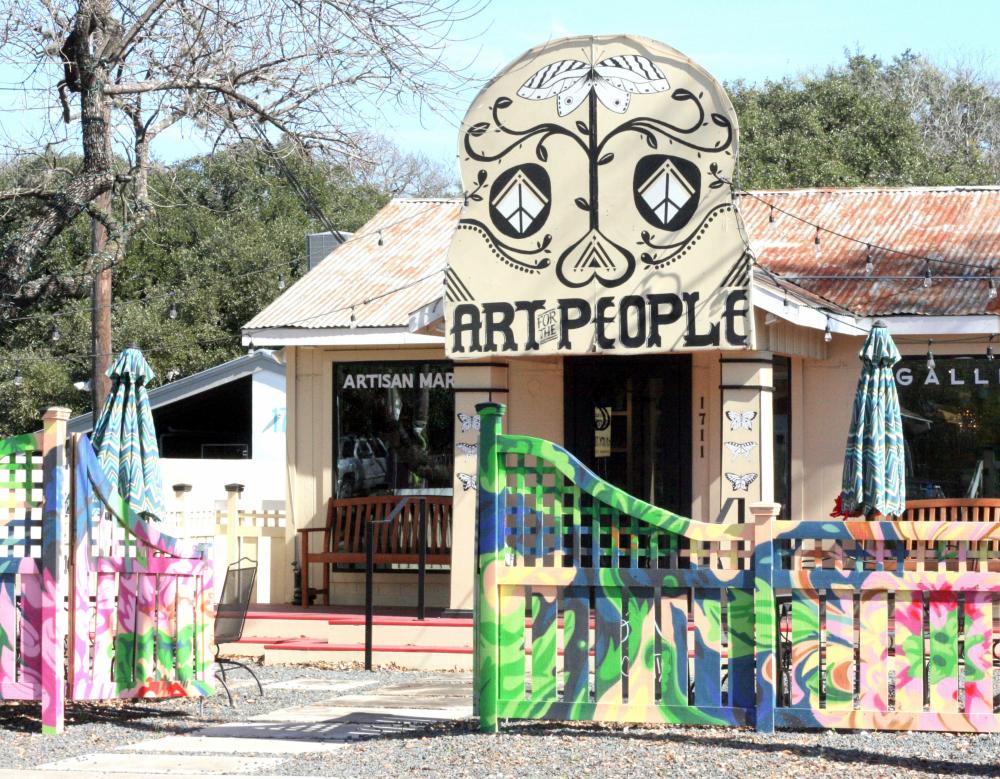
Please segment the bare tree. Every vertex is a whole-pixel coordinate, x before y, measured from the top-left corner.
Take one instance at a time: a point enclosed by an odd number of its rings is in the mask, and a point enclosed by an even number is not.
[[[887,77],[880,82],[880,89],[888,99],[901,99],[908,108],[919,129],[925,149],[945,166],[959,173],[995,181],[1000,177],[1000,82],[988,76],[984,67],[971,61],[959,61],[949,65],[938,65],[921,56],[907,52],[895,59],[887,69]]]
[[[54,290],[86,290],[95,273],[114,264],[130,238],[155,209],[149,191],[150,143],[167,129],[179,124],[195,129],[215,144],[279,134],[294,146],[322,148],[329,153],[356,159],[362,157],[371,113],[389,100],[411,101],[415,109],[445,105],[461,82],[444,55],[458,25],[479,11],[479,0],[88,0],[12,0],[0,25],[0,60],[27,74],[24,88],[44,90],[65,132],[49,127],[35,149],[20,147],[9,152],[62,163],[21,165],[19,179],[0,191],[0,206],[16,217],[16,228],[3,235],[0,291],[9,301],[4,311],[16,311]],[[93,218],[107,239],[71,273],[39,272],[39,259],[54,239],[78,218]],[[76,164],[65,166],[66,151],[79,155]]]
[[[426,198],[441,197],[457,197],[461,191],[455,160],[435,160],[424,154],[407,152],[401,149],[384,136],[371,136],[363,143],[366,153],[348,160],[349,167],[358,180],[392,196],[400,196]]]

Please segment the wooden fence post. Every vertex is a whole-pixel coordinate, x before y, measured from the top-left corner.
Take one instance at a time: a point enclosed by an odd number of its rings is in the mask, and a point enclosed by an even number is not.
[[[226,566],[230,565],[240,559],[240,542],[238,532],[239,525],[238,506],[238,500],[244,489],[244,485],[236,483],[224,485],[227,494],[226,505],[226,533],[227,549]]]
[[[189,532],[187,510],[188,509],[186,496],[192,489],[191,484],[179,483],[171,486],[174,493],[175,503],[177,508],[176,521],[177,526],[186,536]]]
[[[478,555],[476,574],[478,582],[475,609],[476,648],[474,689],[477,694],[480,731],[496,733],[499,692],[499,656],[500,652],[499,617],[499,596],[497,580],[497,566],[503,564],[505,479],[497,445],[501,431],[505,405],[493,403],[482,403],[475,406],[481,421],[479,449],[477,527]]]
[[[66,563],[67,559],[68,531],[64,518],[67,491],[66,476],[66,424],[71,412],[68,408],[52,407],[44,411],[42,442],[44,507],[42,518],[42,598],[41,607],[42,621],[40,633],[41,651],[41,687],[42,731],[46,734],[62,733],[64,726],[65,688],[65,644],[67,628],[66,598],[67,592]]]
[[[773,572],[776,561],[776,551],[774,547],[774,523],[780,511],[780,503],[758,502],[750,505],[749,510],[753,516],[755,524],[753,561],[755,589],[754,596],[756,687],[755,725],[759,732],[772,733],[774,729],[778,667],[776,626],[776,607],[773,588]]]

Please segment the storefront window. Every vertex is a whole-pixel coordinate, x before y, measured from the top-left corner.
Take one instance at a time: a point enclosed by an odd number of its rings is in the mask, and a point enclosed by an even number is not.
[[[344,363],[335,365],[335,444],[338,497],[378,494],[402,494],[420,492],[451,492],[454,442],[454,402],[451,362],[381,362],[377,363]]]
[[[1000,493],[997,458],[1000,453],[1000,362],[981,357],[936,357],[934,368],[928,369],[926,357],[903,359],[896,367],[896,381],[902,413],[906,454],[907,499],[932,498],[997,497]]]
[[[773,383],[772,408],[773,414],[774,500],[781,504],[781,518],[788,518],[790,514],[791,486],[791,460],[790,437],[791,411],[791,361],[788,357],[774,356],[772,378]]]

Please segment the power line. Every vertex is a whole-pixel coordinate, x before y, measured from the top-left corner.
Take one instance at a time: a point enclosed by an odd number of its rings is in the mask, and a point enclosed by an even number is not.
[[[383,245],[385,234],[393,228],[419,218],[434,210],[434,207],[429,207],[363,233],[356,233],[348,240],[356,241],[374,238],[378,240],[379,246]],[[75,315],[80,312],[53,311],[42,314],[30,314],[4,319],[0,318],[0,324],[34,320],[49,320],[56,318]],[[263,274],[275,269],[295,264],[307,258],[304,254],[296,257],[227,278],[231,280],[237,280],[259,274]],[[112,312],[116,307],[138,302],[151,302],[170,299],[194,283],[192,282],[174,288],[163,294],[147,297],[140,300],[134,298],[110,305]],[[74,276],[79,279],[89,278],[91,273]],[[451,198],[442,198],[438,200],[455,200]],[[411,282],[406,288],[417,282]],[[379,299],[375,297],[367,302]],[[342,243],[347,243],[346,237]]]
[[[358,307],[363,306],[406,290],[439,274],[443,273],[445,269],[439,269],[422,277],[408,282],[398,287],[387,290],[375,295],[346,304],[322,313],[284,324],[294,324],[334,313],[351,310]],[[106,353],[84,352],[70,350],[59,352],[56,356],[82,359],[95,357],[114,356],[117,352]],[[237,335],[227,335],[217,338],[197,341],[199,345],[219,345],[242,337],[242,333]],[[154,354],[168,351],[167,347],[150,346],[144,349],[145,353]]]

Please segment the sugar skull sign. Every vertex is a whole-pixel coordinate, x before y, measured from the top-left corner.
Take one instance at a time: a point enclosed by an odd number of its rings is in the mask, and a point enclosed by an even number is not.
[[[451,247],[446,282],[447,351],[454,358],[475,358],[491,353],[626,353],[748,348],[751,340],[748,309],[749,253],[729,183],[736,163],[738,132],[734,109],[720,84],[680,53],[654,41],[624,36],[566,38],[528,52],[499,75],[475,99],[460,130],[459,151],[466,202]]]

